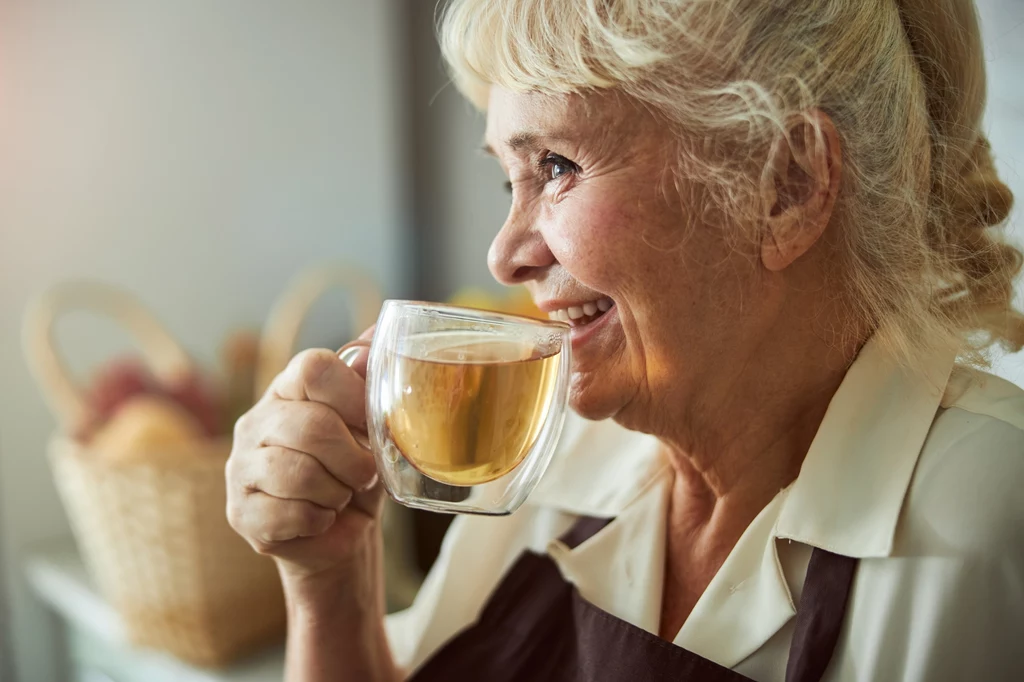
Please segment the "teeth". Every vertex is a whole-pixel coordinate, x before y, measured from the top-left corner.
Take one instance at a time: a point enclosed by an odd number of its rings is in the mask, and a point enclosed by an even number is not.
[[[613,307],[613,303],[610,299],[604,298],[598,300],[584,303],[577,306],[573,306],[563,309],[549,312],[548,315],[551,320],[566,322],[581,320],[586,317],[592,317],[598,314],[598,312],[605,313]]]

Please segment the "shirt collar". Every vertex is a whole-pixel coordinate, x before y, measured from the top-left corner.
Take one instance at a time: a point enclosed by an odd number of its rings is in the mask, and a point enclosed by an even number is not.
[[[901,368],[875,337],[864,346],[833,398],[806,457],[797,480],[790,486],[774,535],[855,558],[884,557],[891,553],[897,522],[916,463],[938,409],[956,357],[954,348],[928,354],[917,371]]]
[[[916,373],[900,369],[875,339],[864,346],[833,398],[796,481],[777,496],[749,526],[699,600],[674,641],[678,645],[727,667],[734,667],[770,639],[796,612],[778,554],[777,538],[784,538],[854,557],[878,557],[890,554],[896,524],[916,462],[941,400],[955,357],[953,350],[931,354]],[[629,432],[609,422],[591,423],[573,420],[563,438],[564,454],[558,457],[528,504],[551,506],[577,514],[618,518],[593,537],[572,551],[555,540],[547,549],[563,573],[592,604],[652,632],[657,633],[663,580],[665,520],[671,476],[656,439]]]
[[[658,633],[661,613],[665,558],[666,513],[672,479],[665,465],[638,493],[636,497],[615,520],[588,540],[572,550],[558,539],[549,543],[547,551],[566,580],[574,584],[583,598],[601,609],[654,634]],[[779,562],[771,532],[786,495],[779,495],[765,508],[745,532],[698,602],[674,641],[677,645],[726,667],[732,667],[758,649],[794,615],[795,609]]]
[[[574,584],[583,597],[600,608],[655,634],[660,623],[662,586],[664,581],[666,517],[671,480],[666,468],[639,491],[638,497],[614,521],[588,540],[571,549],[560,540],[550,541],[547,550],[566,580]]]

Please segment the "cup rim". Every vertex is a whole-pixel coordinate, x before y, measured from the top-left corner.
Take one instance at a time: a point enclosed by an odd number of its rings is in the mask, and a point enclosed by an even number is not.
[[[545,320],[522,315],[479,309],[428,301],[401,299],[387,299],[384,303],[384,307],[397,307],[415,309],[429,309],[445,314],[469,320],[477,320],[485,322],[507,323],[534,326],[564,331],[572,330],[570,325],[564,322],[555,320]]]

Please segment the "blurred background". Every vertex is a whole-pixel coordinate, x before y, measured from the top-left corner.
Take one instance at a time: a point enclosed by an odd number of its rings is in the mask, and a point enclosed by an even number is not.
[[[275,301],[297,274],[320,263],[339,263],[364,271],[385,296],[442,300],[469,286],[496,290],[486,269],[485,252],[508,207],[501,170],[478,153],[484,122],[447,83],[434,37],[435,0],[9,0],[0,4],[0,601],[0,681],[187,679],[165,656],[136,661],[115,645],[87,666],[74,651],[75,623],[39,587],[53,572],[33,576],[26,566],[71,541],[68,519],[57,493],[45,452],[56,423],[24,361],[19,332],[28,300],[51,285],[69,278],[94,278],[132,291],[205,367],[222,363],[221,348],[231,333],[262,328]],[[987,39],[990,85],[987,128],[1005,180],[1024,198],[1024,1],[978,0]],[[95,316],[67,315],[55,339],[73,371],[86,378],[92,369],[132,346],[121,328]],[[348,316],[351,299],[336,291],[314,305],[296,345],[338,345],[354,332]],[[253,668],[195,679],[273,679],[273,654]],[[431,544],[442,529],[420,520],[405,541]],[[1010,357],[996,363],[999,373],[1024,384],[1024,361]]]

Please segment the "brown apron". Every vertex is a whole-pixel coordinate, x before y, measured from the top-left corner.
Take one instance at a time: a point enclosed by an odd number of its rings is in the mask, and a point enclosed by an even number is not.
[[[563,579],[551,557],[526,552],[518,559],[490,597],[476,623],[447,642],[410,678],[410,682],[654,682],[664,681],[739,682],[749,678],[662,639],[604,611],[583,599],[574,586]],[[814,548],[808,567],[787,665],[786,682],[818,682],[826,671],[840,632],[857,560]],[[583,516],[561,540],[573,549],[611,522]]]

